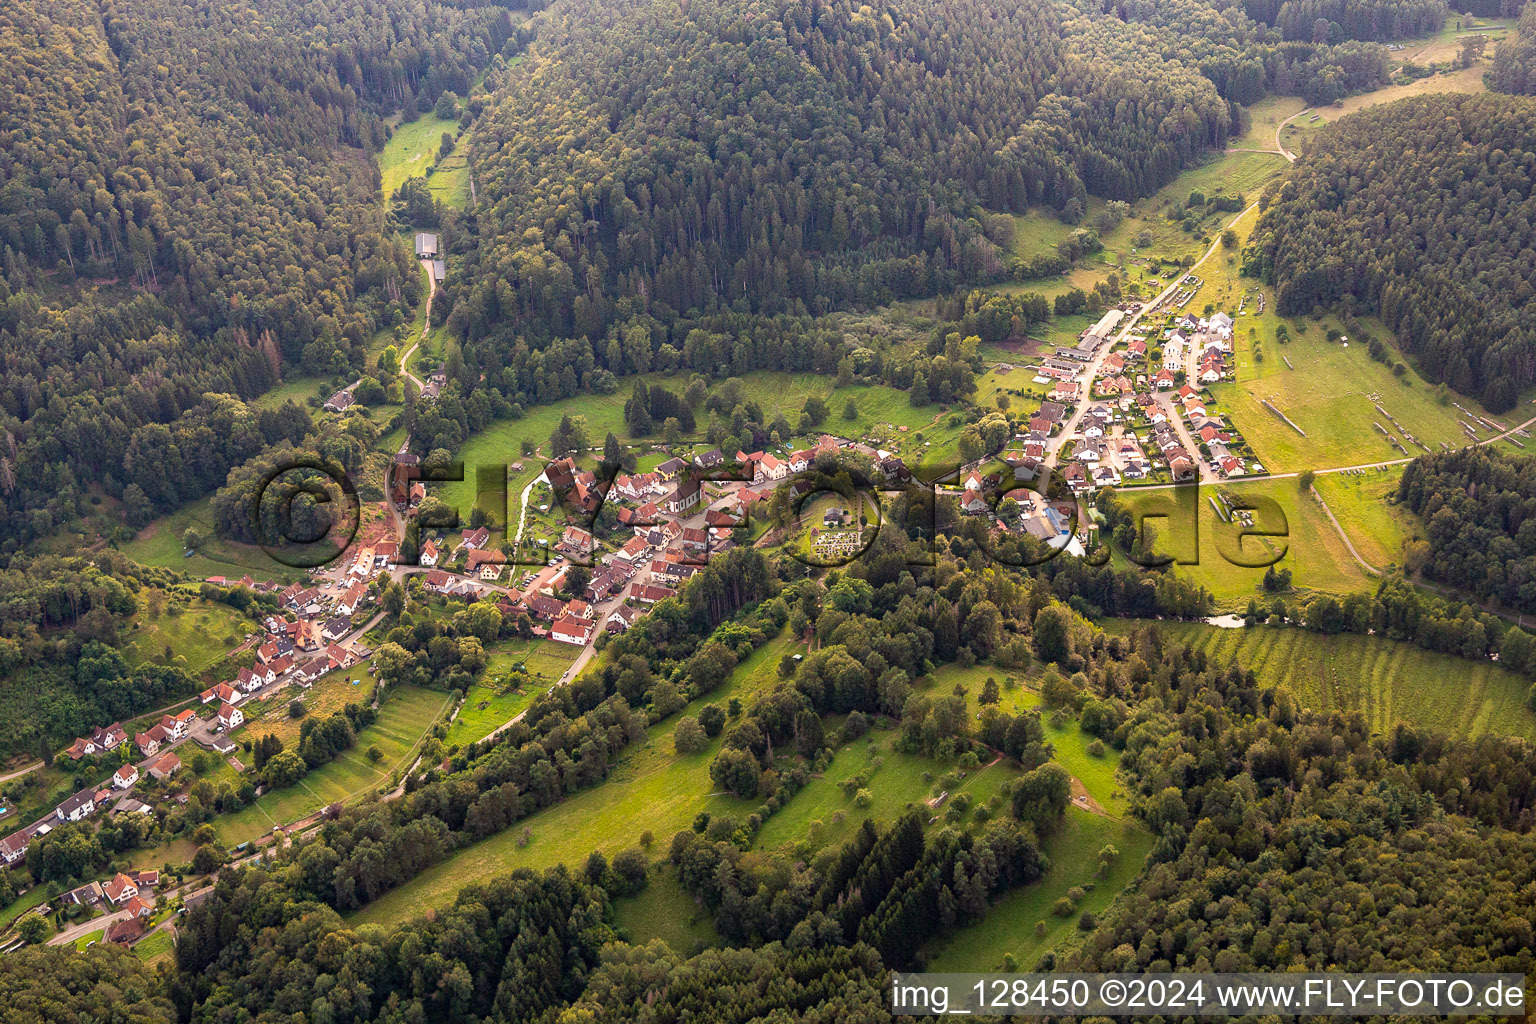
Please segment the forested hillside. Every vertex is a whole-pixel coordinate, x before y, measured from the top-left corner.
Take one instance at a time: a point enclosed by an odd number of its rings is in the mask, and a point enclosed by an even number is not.
[[[1320,43],[1335,42],[1345,39],[1380,41],[1433,34],[1441,29],[1450,12],[1445,0],[1282,0],[1250,0],[1243,5],[1252,16],[1279,28],[1286,40],[1303,40]]]
[[[1427,576],[1523,612],[1536,611],[1536,461],[1490,448],[1470,448],[1448,453],[1422,456],[1408,466],[1398,487],[1398,500],[1424,519],[1429,549],[1422,568]]]
[[[1536,156],[1530,144],[1536,129],[1536,101],[1485,95],[1429,95],[1369,109],[1327,127],[1292,171],[1259,223],[1244,257],[1245,270],[1277,285],[1277,310],[1289,316],[1329,306],[1379,315],[1430,379],[1446,381],[1459,392],[1479,396],[1490,410],[1503,413],[1514,405],[1518,391],[1536,382],[1536,296],[1532,283],[1536,270]]]
[[[1286,41],[1263,23],[1249,16],[1242,6],[1211,4],[1203,0],[1116,0],[1113,17],[1104,17],[1099,4],[1076,0],[1064,8],[1078,11],[1066,24],[1073,48],[1099,64],[1132,63],[1167,74],[1179,65],[1197,71],[1214,84],[1222,97],[1236,104],[1252,104],[1270,93],[1302,96],[1308,104],[1328,103],[1349,94],[1386,84],[1389,62],[1384,46],[1351,40]]]
[[[0,355],[8,385],[0,402],[7,442],[0,454],[0,539],[26,538],[74,515],[87,480],[120,498],[134,473],[124,460],[143,433],[183,419],[193,433],[209,424],[196,410],[208,391],[252,398],[287,374],[343,372],[362,363],[363,346],[377,329],[408,318],[424,287],[408,250],[385,235],[367,148],[384,140],[379,115],[400,103],[430,103],[445,87],[466,91],[471,74],[512,34],[506,12],[407,0],[263,4],[258,8],[151,0],[106,5],[79,0],[0,3],[0,87],[9,98],[0,117]]]
[[[601,336],[608,326],[647,311],[663,322],[716,311],[822,312],[843,304],[927,294],[1001,273],[1001,249],[974,217],[980,203],[1017,212],[1037,203],[1081,217],[1087,189],[1122,199],[1156,189],[1204,149],[1224,144],[1231,115],[1209,84],[1176,69],[1091,67],[1065,52],[1050,5],[890,3],[874,9],[804,2],[637,5],[603,1],[546,12],[539,40],[477,128],[474,161],[485,210],[477,216],[479,247],[468,253],[449,322],[467,338]]]

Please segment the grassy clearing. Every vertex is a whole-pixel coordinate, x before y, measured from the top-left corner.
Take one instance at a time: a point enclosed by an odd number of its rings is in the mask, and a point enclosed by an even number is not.
[[[276,387],[251,400],[249,404],[262,409],[274,409],[279,407],[286,401],[291,400],[310,410],[309,399],[323,395],[328,396],[335,391],[335,379],[329,377],[305,376],[287,380]]]
[[[1349,97],[1327,106],[1313,108],[1318,120],[1313,121],[1310,115],[1299,118],[1281,130],[1281,140],[1286,147],[1297,153],[1311,134],[1333,121],[1365,108],[1413,96],[1441,93],[1472,93],[1485,91],[1483,75],[1487,65],[1486,61],[1468,68],[1443,72],[1400,85],[1395,85]],[[1420,63],[1454,57],[1459,44],[1434,42],[1416,52],[1411,44],[1399,56],[1427,53],[1432,56],[1415,60]],[[1490,44],[1487,55],[1491,58],[1493,48]]]
[[[1227,629],[1192,623],[1163,623],[1166,633],[1201,649],[1219,662],[1232,660],[1255,673],[1262,684],[1288,686],[1304,706],[1315,709],[1360,710],[1377,733],[1387,733],[1398,721],[1462,736],[1513,735],[1536,741],[1536,716],[1523,703],[1529,688],[1528,681],[1489,662],[1474,662],[1422,650],[1410,644],[1376,636],[1324,635],[1287,627]],[[1129,628],[1129,623],[1109,619],[1104,627],[1116,631]]]
[[[646,888],[636,895],[615,900],[613,904],[614,922],[632,944],[641,945],[653,939],[661,939],[676,951],[685,955],[716,943],[719,939],[708,909],[699,906],[681,884],[671,866],[663,861],[651,867]]]
[[[197,579],[218,575],[239,577],[247,573],[257,578],[289,581],[305,578],[303,572],[278,562],[258,547],[226,541],[216,536],[210,496],[191,503],[150,523],[131,541],[120,547],[124,554],[142,564],[162,566],[187,573]],[[191,557],[185,557],[182,539],[185,529],[195,525],[206,539],[200,550]]]
[[[1044,707],[1039,691],[1030,687],[1037,682],[1039,672],[1016,673],[986,663],[966,668],[951,664],[942,667],[917,688],[932,697],[948,695],[957,684],[964,688],[968,707],[973,716],[981,711],[979,697],[987,677],[995,678],[1000,688],[998,708],[1014,715],[1030,710],[1039,710],[1044,714],[1046,738],[1054,748],[1053,759],[1067,769],[1088,796],[1111,816],[1122,816],[1129,810],[1129,801],[1116,776],[1121,753],[1106,745],[1102,754],[1097,756],[1087,751],[1095,738],[1081,731],[1076,719],[1069,716],[1059,725],[1053,724],[1050,710]],[[1011,673],[1025,685],[1005,689],[1005,678]]]
[[[152,933],[133,946],[133,954],[144,962],[153,964],[170,957],[174,949],[173,936],[169,930],[162,929]]]
[[[762,647],[742,664],[725,685],[666,721],[651,727],[643,743],[632,746],[604,783],[574,795],[481,842],[468,847],[352,915],[353,922],[390,922],[410,917],[425,908],[446,905],[466,884],[522,867],[541,869],[561,863],[579,867],[593,849],[611,855],[638,844],[643,832],[650,831],[661,849],[677,831],[688,827],[700,811],[743,817],[760,803],[714,792],[707,770],[723,739],[717,736],[702,752],[679,757],[673,750],[672,733],[683,715],[693,715],[706,703],[726,703],[732,695],[749,704],[751,694],[775,682],[779,658],[794,645],[782,637]],[[531,842],[521,843],[525,828],[531,835]]]
[[[895,731],[870,733],[867,738],[840,748],[824,775],[813,779],[782,809],[765,823],[756,841],[762,849],[786,848],[804,841],[813,849],[839,845],[851,838],[866,818],[884,828],[911,808],[931,798],[939,777],[952,770],[953,765],[921,755],[904,753],[894,749]],[[947,787],[951,797],[965,792],[977,806],[987,803],[1017,771],[1009,762],[1003,761],[972,770],[958,785]],[[858,774],[868,774],[871,803],[861,809],[840,784]],[[941,816],[943,808],[935,808],[931,813]]]
[[[451,135],[457,133],[458,119],[440,119],[430,112],[409,123],[399,125],[379,155],[383,197],[388,200],[408,177],[425,176],[428,168],[436,164],[441,137],[445,131]],[[436,179],[439,175],[435,172],[429,182],[435,194],[438,190]]]
[[[1244,108],[1249,124],[1243,134],[1231,140],[1229,146],[1235,149],[1252,149],[1275,150],[1275,133],[1281,123],[1305,109],[1305,104],[1300,97],[1271,95],[1256,103]]]
[[[1203,208],[1192,232],[1187,232],[1181,224],[1183,212],[1192,192],[1198,191],[1207,196],[1241,194],[1251,202],[1265,184],[1283,172],[1288,164],[1282,156],[1263,153],[1224,153],[1201,165],[1186,170],[1157,192],[1133,205],[1132,215],[1104,237],[1105,248],[1125,259],[1153,257],[1168,260],[1198,258],[1209,245],[1209,239],[1231,219],[1232,214]],[[1135,240],[1145,231],[1151,234],[1151,245],[1138,247]],[[1177,213],[1181,220],[1169,220],[1169,214]],[[1134,282],[1140,278],[1134,273],[1129,279]],[[1159,278],[1166,284],[1167,274]]]
[[[1177,494],[1183,502],[1197,501],[1192,517],[1184,503],[1181,516],[1150,520],[1158,539],[1157,550],[1162,554],[1183,558],[1197,556],[1198,564],[1178,565],[1175,571],[1209,588],[1221,609],[1243,611],[1250,597],[1264,598],[1260,587],[1267,568],[1234,564],[1234,557],[1249,562],[1267,559],[1283,548],[1284,552],[1274,568],[1292,570],[1293,587],[1340,594],[1369,587],[1372,581],[1351,555],[1315,500],[1302,494],[1293,478],[1200,486],[1197,499],[1190,498],[1191,490],[1124,490],[1119,493],[1129,505],[1146,509],[1149,515]],[[1221,521],[1209,501],[1222,489],[1241,498],[1268,499],[1278,507],[1255,513],[1255,528],[1286,531],[1283,537],[1238,539],[1239,527]]]
[[[263,795],[252,805],[232,815],[222,816],[213,820],[221,844],[228,847],[257,838],[275,826],[296,820],[333,802],[345,802],[368,793],[385,783],[393,772],[405,767],[413,760],[428,729],[447,709],[450,697],[438,691],[401,686],[385,699],[375,723],[359,733],[354,746],[335,760],[311,772],[293,786]],[[376,764],[367,757],[367,750],[376,745],[384,755]],[[256,734],[247,726],[246,733],[252,737]]]
[[[1403,466],[1384,466],[1377,469],[1319,475],[1313,485],[1321,495],[1362,557],[1378,568],[1390,568],[1401,564],[1404,543],[1424,537],[1423,524],[1412,512],[1389,502],[1395,495],[1403,470]]]
[[[1030,970],[1044,952],[1069,943],[1078,934],[1077,921],[1083,911],[1101,915],[1120,891],[1135,878],[1153,844],[1152,835],[1134,824],[1096,815],[1070,806],[1061,829],[1043,844],[1051,864],[1045,875],[1035,884],[1008,892],[979,923],[933,941],[925,947],[928,971],[988,971],[1002,969],[1004,955],[1012,953],[1020,970]],[[1052,907],[1075,886],[1088,890],[1071,916],[1055,916]],[[1098,873],[1099,853],[1107,845],[1113,845],[1119,854],[1102,876]]]
[[[1014,216],[1015,231],[1012,245],[1010,250],[1012,254],[1026,260],[1038,255],[1054,252],[1058,243],[1068,237],[1077,228],[1062,221],[1045,208],[1035,208],[1025,214]]]
[[[194,673],[199,673],[227,655],[229,650],[239,645],[256,624],[229,606],[194,597],[189,600],[185,608],[174,609],[168,606],[156,616],[146,610],[135,616],[127,636],[124,652],[129,662],[135,665],[150,662],[165,664],[167,648],[172,654],[169,664],[182,659],[186,668]]]

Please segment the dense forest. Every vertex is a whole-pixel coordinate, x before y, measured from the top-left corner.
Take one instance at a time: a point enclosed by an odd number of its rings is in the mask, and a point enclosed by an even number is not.
[[[1260,221],[1244,254],[1244,270],[1277,286],[1277,309],[1286,316],[1331,306],[1380,316],[1427,377],[1479,398],[1495,413],[1512,409],[1519,391],[1536,381],[1536,228],[1536,154],[1529,145],[1536,128],[1536,102],[1497,95],[1439,95],[1416,97],[1363,111],[1326,128],[1286,179]]]
[[[1523,612],[1536,611],[1536,472],[1534,460],[1490,448],[1468,448],[1442,454],[1421,456],[1406,468],[1398,490],[1398,501],[1423,518],[1428,546],[1421,569],[1426,576]]]
[[[122,6],[75,0],[0,3],[0,87],[10,99],[0,119],[0,355],[8,387],[0,401],[0,540],[12,545],[75,517],[92,483],[119,498],[135,477],[128,460],[134,446],[160,446],[166,429],[189,416],[193,430],[218,429],[196,411],[208,392],[252,399],[286,375],[344,373],[361,366],[366,344],[378,329],[406,321],[425,287],[408,249],[386,234],[369,152],[387,136],[381,115],[406,104],[427,109],[445,88],[466,93],[474,72],[514,37],[506,9],[410,0],[337,0],[333,3],[264,3],[258,8],[141,0]],[[151,501],[162,511],[186,495]],[[216,477],[249,451],[216,467]]]
[[[1001,6],[978,0],[955,5],[887,4],[876,10],[786,0],[763,8],[738,1],[698,7],[601,3],[545,12],[538,42],[477,124],[473,158],[486,208],[475,215],[479,242],[464,253],[467,271],[450,291],[455,331],[468,338],[602,336],[609,326],[648,312],[660,321],[732,310],[794,314],[946,290],[960,282],[997,278],[1003,268],[999,246],[976,216],[980,203],[1014,212],[1039,203],[1080,218],[1087,191],[1122,198],[1148,193],[1227,135],[1231,114],[1208,83],[1179,70],[1091,68],[1066,51],[1047,5]]]
[[[1440,31],[1450,12],[1445,0],[1285,0],[1271,18],[1263,19],[1281,29],[1285,40],[1307,40],[1315,43],[1338,42],[1344,39],[1379,41],[1429,35]],[[1250,14],[1256,5],[1247,4]]]

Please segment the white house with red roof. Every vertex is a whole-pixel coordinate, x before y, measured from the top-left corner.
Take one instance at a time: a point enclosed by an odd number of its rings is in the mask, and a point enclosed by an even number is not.
[[[589,619],[563,615],[551,625],[550,636],[553,640],[574,645],[585,646],[589,640],[594,627]]]
[[[228,703],[221,705],[218,714],[218,719],[221,725],[228,731],[240,726],[244,721],[243,711],[233,705]]]
[[[119,789],[129,789],[139,781],[139,773],[137,767],[131,764],[127,764],[118,768],[114,774],[112,780],[113,787]]]

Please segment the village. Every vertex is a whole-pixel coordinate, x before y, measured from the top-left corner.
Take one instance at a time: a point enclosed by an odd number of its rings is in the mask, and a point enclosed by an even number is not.
[[[1222,481],[1265,472],[1238,431],[1217,408],[1209,386],[1233,379],[1233,318],[1219,310],[1204,318],[1181,312],[1159,317],[1133,303],[1122,309],[1110,309],[1069,348],[1059,348],[1023,371],[1033,373],[1034,384],[1048,386],[1047,397],[1028,420],[1028,431],[1016,436],[1001,458],[1018,482],[1037,481],[1055,472],[1074,496],[1104,488]]]

